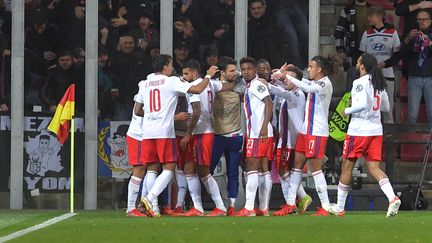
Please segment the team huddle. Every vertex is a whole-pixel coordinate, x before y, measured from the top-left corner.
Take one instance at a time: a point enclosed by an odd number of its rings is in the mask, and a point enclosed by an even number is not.
[[[401,202],[395,194],[387,176],[380,168],[382,141],[381,111],[389,111],[385,79],[375,57],[365,53],[358,59],[356,67],[361,77],[353,82],[351,106],[344,110],[343,115],[351,117],[343,148],[343,161],[336,203],[330,203],[327,192],[327,186],[322,167],[329,132],[328,117],[333,88],[329,76],[333,69],[331,61],[319,55],[311,59],[308,66],[309,79],[304,79],[302,71],[293,65],[283,65],[280,69],[272,71],[268,62],[247,57],[240,60],[241,78],[238,77],[237,62],[230,57],[222,57],[217,65],[209,68],[202,79],[199,62],[190,59],[183,68],[182,78],[171,76],[173,71],[172,58],[168,55],[158,55],[153,60],[153,73],[139,83],[139,92],[134,96],[135,104],[127,137],[129,162],[133,167],[133,173],[129,182],[127,216],[157,217],[161,214],[158,198],[175,177],[178,185],[177,203],[174,209],[164,207],[163,214],[177,216],[270,216],[269,204],[272,181],[269,163],[275,161],[286,203],[272,215],[279,216],[305,213],[312,200],[301,185],[302,170],[308,160],[321,206],[312,216],[328,216],[333,214],[342,218],[345,214],[345,203],[350,187],[353,167],[357,159],[365,157],[370,174],[376,179],[389,201],[387,217],[396,215]],[[223,153],[227,164],[229,206],[224,205],[218,185],[212,174]],[[234,209],[239,187],[238,174],[240,165],[244,172],[246,203],[240,211]],[[215,208],[208,214],[204,212],[201,196],[201,181],[215,204]],[[183,212],[183,204],[188,190],[193,206],[189,211]],[[246,132],[242,133],[241,124],[242,118],[241,109],[245,110]],[[187,111],[181,109],[179,99],[185,99]],[[258,190],[259,206],[255,208],[255,199]],[[142,184],[141,199],[137,197]]]

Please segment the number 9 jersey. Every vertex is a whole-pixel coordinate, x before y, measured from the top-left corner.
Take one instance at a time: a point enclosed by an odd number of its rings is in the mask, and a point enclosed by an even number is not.
[[[171,138],[175,138],[174,121],[174,116],[179,94],[181,93],[186,94],[192,85],[187,82],[183,82],[177,77],[170,77],[158,74],[152,74],[147,77],[147,80],[139,82],[139,92],[136,101],[143,104],[144,108],[143,129],[143,139]]]

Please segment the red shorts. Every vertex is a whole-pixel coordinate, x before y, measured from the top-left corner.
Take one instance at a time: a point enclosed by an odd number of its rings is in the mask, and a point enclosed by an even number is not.
[[[176,139],[174,138],[163,138],[159,139],[144,139],[142,142],[142,153],[141,157],[143,162],[148,163],[157,163],[157,162],[161,163],[176,162],[178,159]]]
[[[212,133],[207,133],[205,134],[199,134],[193,135],[192,141],[193,143],[192,149],[193,151],[193,161],[198,165],[210,167],[212,158],[212,151],[214,139],[214,134]]]
[[[192,144],[193,139],[191,138],[187,144],[185,150],[181,149],[180,144],[180,143],[183,138],[183,136],[177,136],[176,139],[177,148],[178,154],[178,158],[177,165],[178,169],[183,170],[186,161],[190,161],[193,159],[193,155]]]
[[[128,154],[128,163],[131,165],[145,165],[141,158],[142,154],[142,142],[131,137],[127,136],[126,135],[126,139]]]
[[[297,137],[297,141],[295,147],[295,151],[297,152],[304,153],[307,159],[308,158],[314,158],[323,159],[324,157],[326,145],[328,137],[309,135],[299,133]]]
[[[293,168],[292,167],[294,160],[294,150],[289,148],[277,148],[276,154],[276,158],[275,160],[277,168],[283,168],[289,171]]]
[[[257,138],[247,138],[246,143],[246,158],[256,158],[267,157],[269,161],[273,159],[273,145],[274,147],[273,137],[268,137],[263,143],[263,139]]]
[[[351,136],[347,135],[344,141],[343,154],[343,158],[347,159],[351,159],[365,157],[366,161],[373,162],[379,162],[383,160],[381,160],[382,150],[382,136]]]

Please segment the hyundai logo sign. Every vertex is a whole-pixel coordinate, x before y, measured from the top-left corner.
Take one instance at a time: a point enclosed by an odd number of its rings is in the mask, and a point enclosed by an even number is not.
[[[372,49],[375,51],[381,51],[385,49],[385,45],[382,43],[376,43],[372,45]]]

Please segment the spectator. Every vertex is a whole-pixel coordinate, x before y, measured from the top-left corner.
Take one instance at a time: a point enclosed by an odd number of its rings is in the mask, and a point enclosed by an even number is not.
[[[301,68],[306,67],[308,55],[308,30],[309,30],[307,18],[304,12],[300,9],[299,0],[272,0],[272,4],[276,21],[276,24],[282,32],[282,36],[281,37],[286,47],[287,57],[289,57],[289,62]]]
[[[234,56],[234,15],[235,11],[234,0],[209,0],[207,4],[203,6],[202,15],[202,19],[200,27],[200,32],[203,36],[204,40],[203,44],[211,44],[214,40],[217,44],[222,56]]]
[[[50,112],[55,112],[56,106],[60,101],[68,87],[73,83],[76,85],[76,95],[75,93],[76,108],[77,112],[84,112],[85,102],[85,90],[84,77],[74,69],[73,57],[71,52],[67,50],[59,51],[57,66],[50,71],[44,85],[41,90],[42,98],[48,108]]]
[[[113,84],[111,78],[111,76],[109,72],[109,58],[108,53],[105,47],[101,46],[99,46],[98,51],[98,97],[101,104],[102,99],[108,95],[109,94]]]
[[[155,56],[160,55],[160,44],[158,43],[153,43],[149,44],[149,45],[147,49],[149,55],[150,55],[152,61]]]
[[[265,0],[251,0],[249,3],[249,10],[250,16],[248,23],[248,56],[252,56],[256,59],[263,59],[270,60],[271,63],[276,62],[274,65],[280,66],[287,60],[281,60],[284,58],[279,58],[274,55],[281,51],[277,46],[281,46],[276,42],[280,39],[274,24],[274,20],[272,16],[267,14],[267,6]],[[273,38],[269,38],[270,35]]]
[[[334,31],[336,49],[339,54],[340,58],[344,61],[344,67],[346,71],[356,64],[358,57],[360,57],[361,53],[359,50],[360,41],[365,30],[366,30],[370,27],[368,23],[367,16],[367,10],[370,5],[366,0],[350,0],[347,5],[341,12],[338,20],[335,32]],[[348,82],[350,85],[355,78],[348,78]],[[349,71],[351,72],[355,71],[355,67]],[[352,90],[349,86],[346,90]]]
[[[418,29],[416,28],[411,29],[404,41],[406,45],[403,54],[407,56],[408,72],[409,73],[408,80],[408,123],[416,123],[419,111],[420,102],[422,97],[425,99],[428,122],[432,124],[432,49],[431,45],[432,35],[432,21],[430,12],[423,10],[419,10],[417,14]]]
[[[417,14],[419,10],[426,9],[430,11],[432,8],[432,1],[418,0],[404,0],[400,1],[395,1],[394,5],[395,7],[395,12],[397,16],[405,17],[404,18],[402,38],[405,38],[414,27],[415,29],[418,25],[417,19]]]
[[[180,41],[174,44],[174,55],[173,66],[176,73],[176,75],[182,75],[182,71],[183,67],[188,60],[190,59],[189,54],[190,56],[190,44],[184,41]]]
[[[174,36],[174,42],[186,42],[189,44],[190,50],[190,58],[193,58],[198,59],[200,55],[199,54],[199,50],[198,48],[201,43],[198,34],[195,30],[192,24],[191,20],[185,17],[181,17],[179,18],[178,18],[175,24],[177,31],[176,36]]]
[[[34,11],[33,20],[33,27],[27,32],[25,40],[25,47],[34,52],[35,56],[39,58],[45,65],[45,70],[40,70],[39,74],[45,75],[49,67],[56,64],[56,53],[60,48],[64,48],[57,26],[48,23],[45,13],[41,9]]]
[[[219,52],[217,48],[217,45],[210,45],[204,50],[203,57],[202,72],[200,73],[206,73],[207,70],[212,66],[218,65],[217,64],[219,60]]]
[[[149,44],[159,43],[160,40],[159,31],[151,27],[154,22],[154,14],[150,11],[146,10],[141,12],[138,22],[138,28],[133,30],[132,31],[133,34],[138,47],[139,47],[143,50],[146,51],[147,48]]]
[[[393,113],[395,81],[394,74],[392,66],[398,63],[401,57],[399,51],[401,46],[398,34],[392,25],[384,22],[385,16],[385,9],[381,6],[373,6],[368,9],[368,17],[369,23],[372,27],[363,33],[363,36],[361,40],[359,50],[365,52],[372,54],[376,58],[386,80],[387,86],[386,90],[387,92],[390,104],[390,112],[383,112],[383,119],[385,123],[393,123]]]
[[[119,101],[124,103],[129,111],[133,109],[133,98],[138,90],[138,83],[145,78],[151,71],[151,63],[150,56],[140,48],[136,46],[132,34],[128,33],[119,38],[119,50],[115,52],[112,59],[111,66],[113,74],[113,78],[114,88],[119,88]],[[125,120],[131,119],[129,118]]]

